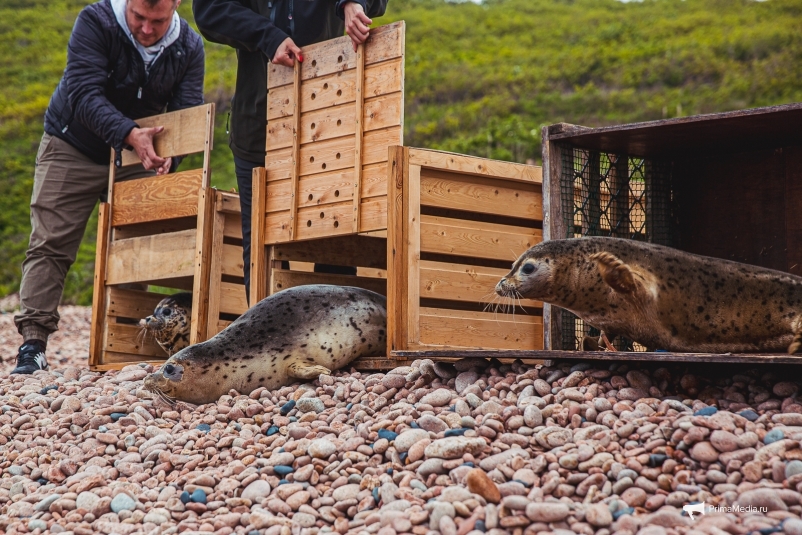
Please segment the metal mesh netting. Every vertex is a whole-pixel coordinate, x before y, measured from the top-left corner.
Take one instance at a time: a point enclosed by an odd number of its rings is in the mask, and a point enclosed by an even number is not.
[[[602,153],[570,147],[563,147],[560,186],[566,238],[576,238],[590,236],[607,236],[631,239],[664,245],[672,246],[672,215],[671,162],[660,162],[614,154]],[[598,337],[600,333],[566,310],[562,316],[562,350],[574,350],[580,348],[582,339],[586,336]],[[620,337],[610,341],[619,351],[644,351],[643,347]]]

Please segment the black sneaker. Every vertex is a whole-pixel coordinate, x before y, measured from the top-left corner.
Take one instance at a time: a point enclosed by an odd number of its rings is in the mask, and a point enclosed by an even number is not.
[[[24,343],[19,349],[17,357],[17,365],[15,369],[11,371],[11,374],[31,374],[39,370],[44,370],[48,369],[48,364],[45,355],[45,344],[39,340],[33,339]]]

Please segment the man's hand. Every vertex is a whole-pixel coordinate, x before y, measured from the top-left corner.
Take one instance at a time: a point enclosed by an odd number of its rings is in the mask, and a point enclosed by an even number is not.
[[[275,64],[279,64],[294,68],[294,62],[297,58],[298,62],[303,62],[303,57],[300,48],[296,46],[292,39],[288,37],[280,44],[271,62]]]
[[[365,14],[362,5],[356,2],[347,2],[344,7],[346,33],[348,34],[352,41],[354,51],[356,52],[359,45],[365,42],[369,35],[369,26],[373,21]]]
[[[163,126],[148,128],[133,128],[124,141],[124,142],[132,147],[139,157],[143,165],[146,170],[156,170],[157,175],[167,174],[170,170],[171,160],[159,157],[156,153],[153,144],[153,137],[164,130]]]

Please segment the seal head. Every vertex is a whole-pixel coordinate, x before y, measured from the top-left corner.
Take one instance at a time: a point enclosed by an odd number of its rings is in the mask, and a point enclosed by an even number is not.
[[[197,404],[210,403],[233,389],[245,395],[260,387],[276,389],[298,380],[311,380],[344,366],[359,357],[386,354],[386,297],[360,288],[325,285],[309,285],[286,289],[260,301],[225,329],[209,340],[183,349],[167,360],[160,370],[145,378],[144,387],[170,403],[179,400]]]
[[[802,346],[802,278],[775,270],[714,258],[701,256],[658,245],[616,238],[593,237],[587,238],[545,241],[529,249],[515,262],[511,271],[497,283],[496,292],[501,296],[538,299],[569,310],[610,337],[622,335],[649,348],[681,352],[707,352],[716,353],[796,351]]]
[[[192,302],[192,294],[188,292],[180,292],[172,295],[161,300],[156,307],[153,314],[140,321],[140,326],[144,327],[146,333],[151,334],[162,349],[171,355],[189,345]]]

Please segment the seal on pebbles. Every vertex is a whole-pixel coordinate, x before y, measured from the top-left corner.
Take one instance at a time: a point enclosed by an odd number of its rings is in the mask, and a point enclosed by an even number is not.
[[[569,310],[610,337],[622,335],[644,345],[650,350],[661,349],[677,352],[798,352],[802,339],[802,278],[778,271],[731,261],[696,255],[663,246],[616,238],[592,237],[586,238],[545,241],[531,248],[517,259],[511,271],[497,283],[496,292],[505,297],[538,299]]]
[[[233,389],[245,395],[260,387],[275,389],[288,385],[295,379],[311,380],[348,364],[358,357],[383,355],[386,351],[386,298],[376,293],[358,288],[327,285],[308,285],[287,289],[261,300],[225,329],[207,341],[187,347],[169,358],[159,370],[145,378],[144,387],[171,404],[178,400],[198,404],[210,403]]]
[[[166,297],[159,302],[155,309],[153,314],[140,321],[140,325],[148,333],[152,335],[160,347],[166,351],[169,356],[189,345],[192,303],[192,294],[188,292],[181,292]]]

